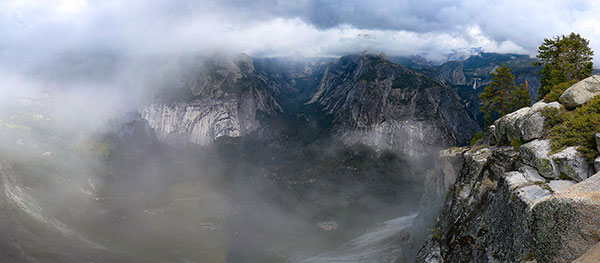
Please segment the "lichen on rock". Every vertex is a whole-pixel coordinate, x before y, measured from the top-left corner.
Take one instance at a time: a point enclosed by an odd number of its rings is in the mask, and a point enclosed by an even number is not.
[[[546,178],[558,179],[560,176],[559,172],[550,155],[550,140],[535,140],[528,143],[522,145],[519,149],[520,155],[522,158],[524,163],[537,169],[540,175]]]
[[[495,135],[495,142],[501,144],[507,144],[514,140],[519,140],[523,142],[527,142],[541,138],[544,132],[544,125],[546,118],[543,113],[547,109],[560,109],[560,104],[556,102],[548,103],[541,101],[535,104],[531,107],[525,107],[504,116],[495,121],[493,130]]]
[[[539,170],[545,171],[544,165],[548,165],[554,177],[564,164],[573,161],[568,151],[559,156],[549,155],[548,141],[536,140],[523,150],[517,151],[510,147],[500,147],[494,146],[464,151],[464,163],[455,184],[450,189],[441,213],[430,237],[417,255],[417,262],[522,262],[534,259],[538,262],[569,262],[580,256],[600,239],[597,229],[600,229],[600,173],[578,183],[572,180],[547,180]],[[558,159],[564,157],[570,161],[561,160],[556,165],[554,158]],[[574,168],[578,174],[582,171]]]

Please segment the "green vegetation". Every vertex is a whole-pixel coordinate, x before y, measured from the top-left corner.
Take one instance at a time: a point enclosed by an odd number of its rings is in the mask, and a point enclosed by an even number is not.
[[[560,180],[570,180],[572,179],[563,172],[560,172],[559,177]]]
[[[539,66],[544,66],[540,73],[542,75],[541,82],[541,86],[539,90],[539,98],[542,99],[554,89],[559,84],[576,80],[581,80],[590,76],[593,74],[593,64],[592,60],[594,52],[589,46],[589,41],[578,34],[572,33],[567,36],[563,35],[554,37],[550,39],[545,39],[539,48],[539,52],[537,56],[542,61],[533,64]]]
[[[594,133],[600,132],[600,96],[597,96],[590,102],[572,111],[560,112],[556,110],[548,110],[543,113],[548,117],[545,126],[550,129],[549,136],[551,140],[551,147],[553,152],[557,152],[567,147],[575,146],[591,163],[598,154],[594,138]]]
[[[562,114],[564,110],[560,110],[555,108],[547,108],[541,111],[542,114],[545,118],[544,126],[544,130],[546,131],[550,130],[555,126],[563,122],[564,120],[564,115]]]
[[[432,230],[432,237],[434,240],[441,241],[442,239],[442,235],[440,230],[436,228],[435,228],[433,229]]]
[[[392,89],[403,89],[409,87],[409,84],[406,82],[401,81],[397,80],[395,80],[392,84]]]
[[[489,147],[491,145],[486,144],[482,144],[480,145],[476,145],[472,147],[470,147],[472,148],[468,151],[473,153],[485,148]]]
[[[520,138],[516,138],[514,139],[510,142],[510,146],[511,146],[518,150],[519,149],[522,144],[523,146],[523,142]]]
[[[548,103],[551,102],[558,101],[563,92],[571,86],[578,82],[578,80],[573,80],[565,82],[555,85],[551,86],[553,87],[548,88],[548,92],[543,98],[544,101]]]
[[[531,98],[528,89],[521,84],[519,87],[515,87],[515,89],[511,92],[509,97],[507,99],[507,107],[506,112],[508,113],[513,112],[520,109],[521,108],[529,106],[531,103]]]
[[[430,78],[425,76],[421,76],[415,73],[411,72],[399,72],[393,81],[392,85],[392,89],[396,89],[415,88],[421,89],[424,87],[428,87],[440,85],[436,81]]]
[[[479,133],[475,134],[470,142],[470,146],[474,146],[475,145],[481,141],[483,140],[483,133],[481,132],[477,132]]]
[[[541,72],[542,76],[539,97],[548,102],[558,101],[563,92],[571,86],[579,81],[592,75],[593,71],[592,57],[594,53],[589,46],[589,41],[583,38],[578,34],[572,33],[567,36],[563,35],[548,39],[544,39],[537,56],[543,62],[535,64],[544,66]],[[593,134],[600,131],[600,96],[585,105],[570,112],[556,109],[546,109],[542,113],[546,118],[544,126],[548,136],[551,140],[551,147],[553,152],[557,152],[567,147],[576,147],[591,163],[598,154],[593,136]]]
[[[523,261],[532,261],[534,259],[533,252],[529,251],[531,252],[529,252],[523,257]]]
[[[549,184],[541,182],[537,182],[539,183],[535,183],[537,184],[543,189],[549,191],[549,192],[553,192],[553,191],[549,185]],[[566,178],[568,179],[562,179],[565,180],[573,180],[570,178]]]
[[[409,74],[405,74],[399,73],[393,80],[392,85],[392,89],[403,89],[418,85],[419,80],[413,76]]]
[[[523,86],[519,87],[515,87],[515,76],[511,73],[511,69],[504,65],[503,65],[491,73],[492,79],[492,83],[485,88],[483,93],[479,96],[483,103],[480,110],[484,115],[486,126],[491,125],[494,119],[505,115],[506,114],[530,105],[530,99],[528,91]]]
[[[498,182],[497,181],[493,181],[489,178],[487,177],[482,181],[481,186],[485,191],[491,191],[495,192],[496,191],[498,186]]]

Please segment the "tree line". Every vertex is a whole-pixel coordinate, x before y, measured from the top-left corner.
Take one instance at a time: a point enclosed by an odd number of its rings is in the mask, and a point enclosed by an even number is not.
[[[588,77],[593,74],[593,51],[589,46],[589,41],[579,34],[571,33],[567,35],[562,35],[544,39],[543,43],[539,46],[537,58],[540,60],[533,65],[543,67],[539,73],[541,77],[541,85],[538,92],[538,99],[542,99],[547,102],[556,101],[566,89],[575,83]],[[486,128],[496,119],[531,104],[531,99],[526,85],[515,86],[515,77],[505,64],[491,72],[492,81],[479,96],[482,101],[480,109],[484,115]]]

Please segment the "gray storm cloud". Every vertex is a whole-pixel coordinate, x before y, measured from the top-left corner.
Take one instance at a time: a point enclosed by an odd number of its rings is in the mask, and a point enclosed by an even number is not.
[[[131,1],[104,1],[64,0],[24,1],[8,0],[0,4],[0,53],[3,63],[36,62],[46,58],[52,59],[66,50],[89,49],[107,49],[124,53],[131,56],[153,54],[185,53],[217,48],[259,56],[283,56],[297,54],[308,56],[336,56],[360,51],[385,52],[391,55],[423,55],[433,60],[445,60],[446,54],[459,50],[477,48],[491,52],[510,52],[534,55],[543,38],[575,31],[590,39],[592,48],[600,50],[600,4],[594,1],[514,1],[474,1],[470,0],[452,1],[395,1],[389,0],[357,1],[308,0],[286,1],[265,0],[253,1],[246,0],[198,1],[181,0]]]

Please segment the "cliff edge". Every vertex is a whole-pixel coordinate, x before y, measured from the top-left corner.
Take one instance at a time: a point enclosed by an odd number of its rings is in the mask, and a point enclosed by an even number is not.
[[[594,115],[577,111],[588,111],[598,104],[597,94],[588,94],[596,90],[589,87],[596,84],[594,76],[570,87],[561,97],[561,101],[578,101],[577,106],[569,105],[570,112],[561,104],[540,102],[502,117],[487,129],[483,139],[471,147],[448,149],[440,153],[440,161],[428,176],[429,185],[434,182],[435,189],[425,193],[422,211],[429,211],[436,202],[443,202],[441,212],[417,256],[417,262],[571,262],[582,257],[600,241],[600,175],[598,167],[589,157],[590,150],[584,150],[585,145],[561,144],[564,140],[553,126],[557,115],[565,124],[581,115],[585,117],[584,123],[594,127]],[[587,131],[584,142],[594,141],[594,135]],[[574,90],[584,87],[586,92]],[[564,134],[572,139],[576,135]],[[580,98],[569,98],[581,94]]]

